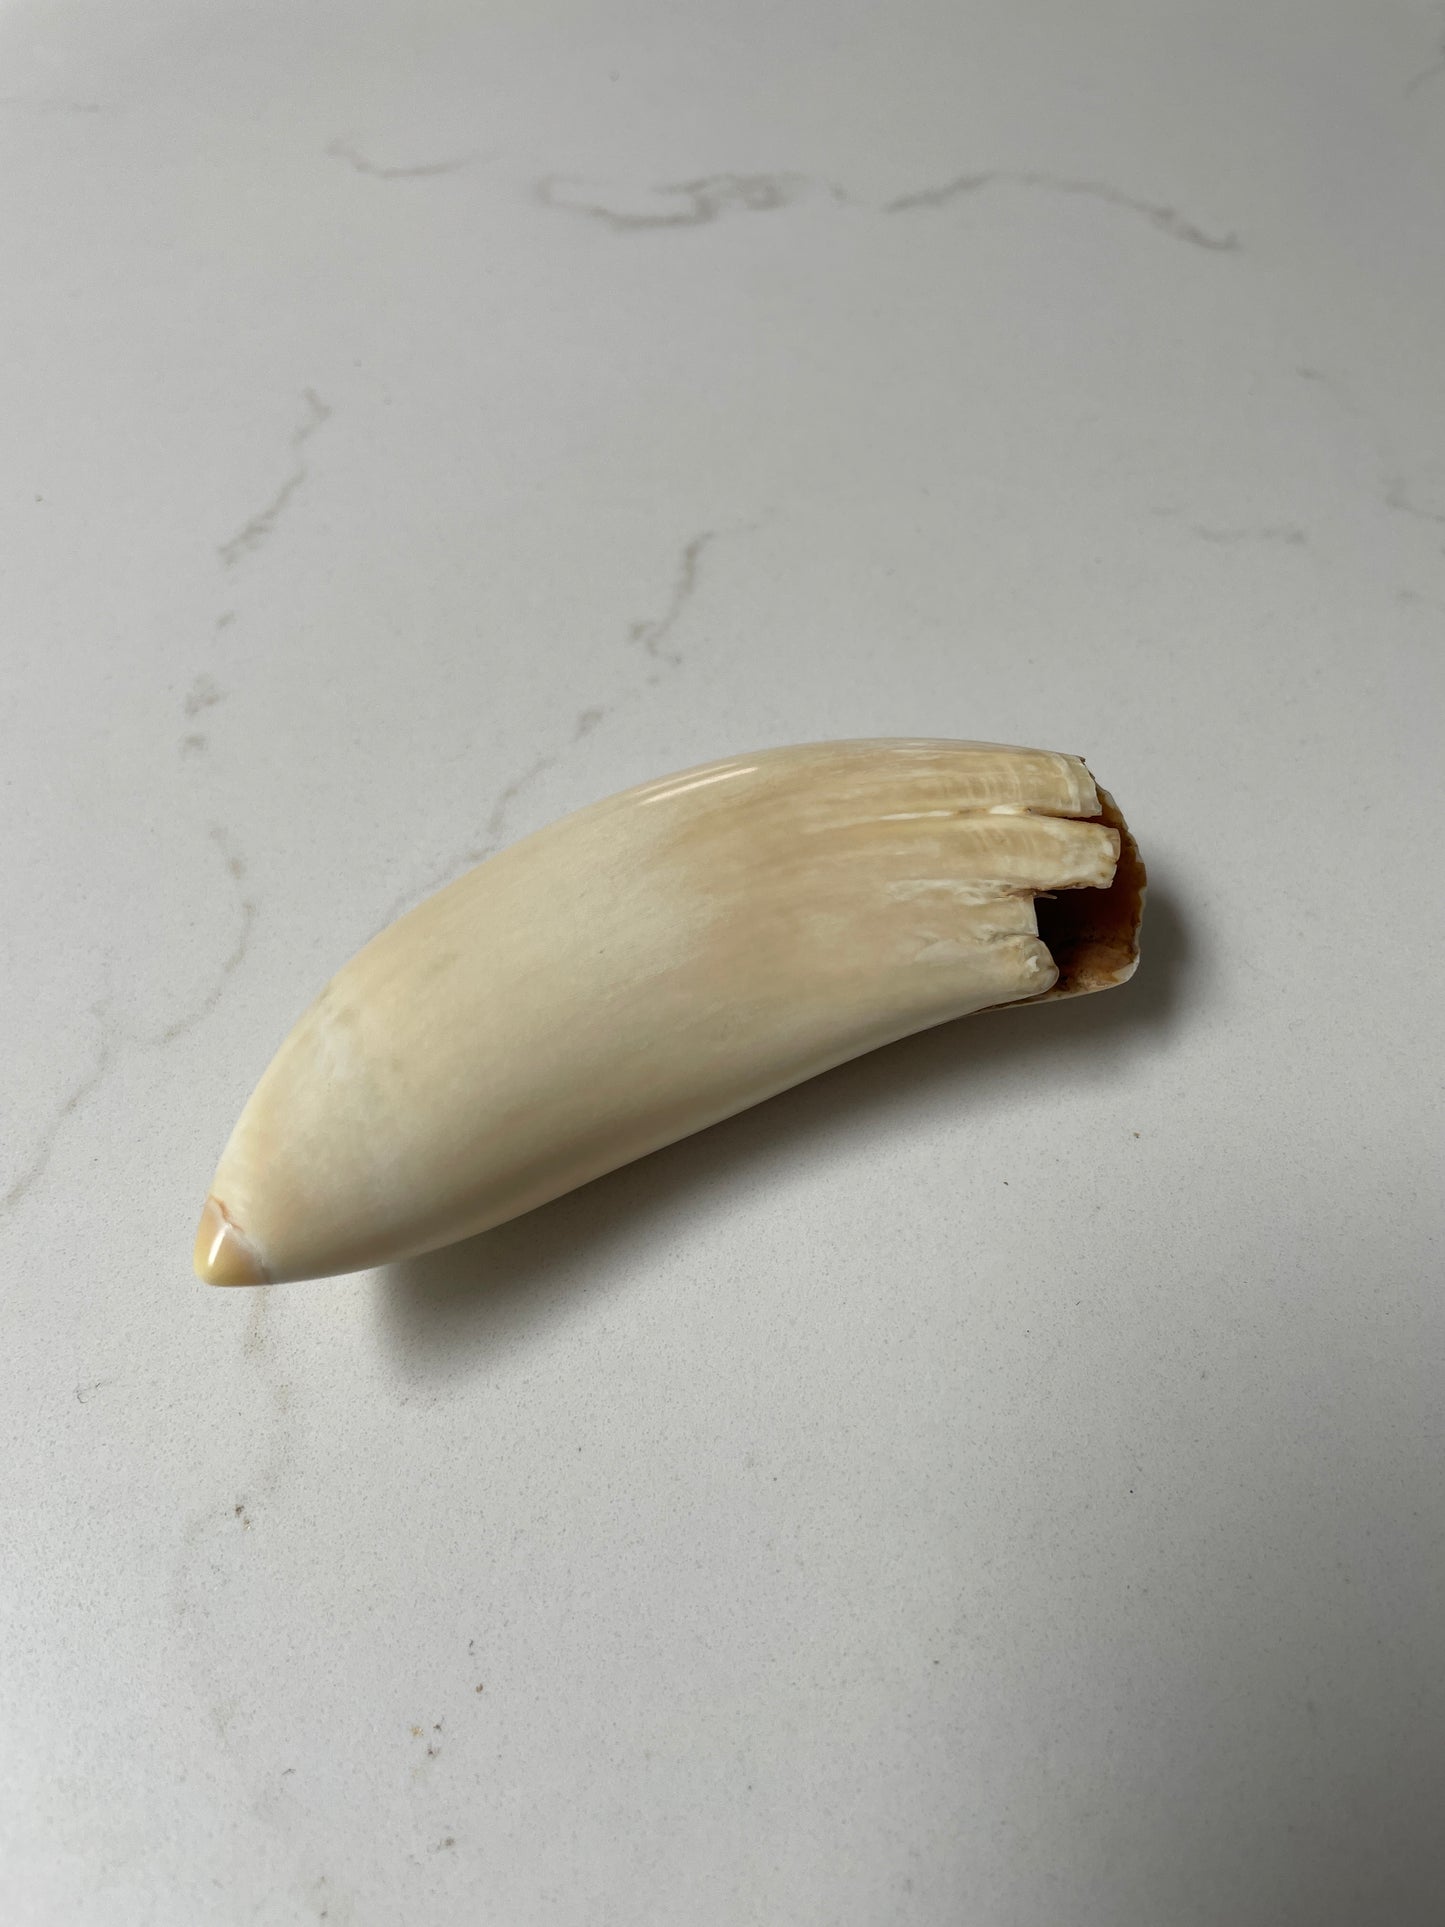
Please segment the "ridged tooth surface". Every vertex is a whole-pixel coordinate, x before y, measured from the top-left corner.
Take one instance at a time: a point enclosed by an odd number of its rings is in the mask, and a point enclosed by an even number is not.
[[[196,1270],[213,1283],[265,1282],[351,1270],[434,1247],[486,1228],[864,1051],[956,1015],[1050,993],[1061,973],[1036,931],[1035,894],[1111,889],[1123,828],[1077,757],[1001,746],[907,739],[807,745],[735,758],[644,785],[577,812],[488,860],[385,930],[335,976],[286,1039],[246,1107],[219,1164],[197,1242]],[[1122,981],[1132,966],[1138,892],[1111,922],[1108,968],[1073,972],[1060,992]]]

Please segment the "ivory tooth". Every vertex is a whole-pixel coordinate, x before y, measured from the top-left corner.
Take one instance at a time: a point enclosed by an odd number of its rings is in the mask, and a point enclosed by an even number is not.
[[[334,977],[284,1041],[242,1113],[217,1168],[196,1243],[195,1270],[212,1284],[268,1283],[354,1270],[435,1248],[510,1219],[608,1171],[888,1041],[986,1007],[1103,989],[1132,975],[1145,874],[1121,817],[1076,756],[948,740],[886,739],[804,745],[734,758],[637,787],[577,812],[492,857],[384,930]]]

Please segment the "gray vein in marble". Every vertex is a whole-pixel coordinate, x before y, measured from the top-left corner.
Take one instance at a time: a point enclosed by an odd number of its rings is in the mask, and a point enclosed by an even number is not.
[[[793,205],[815,191],[847,206],[866,207],[840,185],[803,174],[786,172],[765,174],[726,173],[653,186],[645,192],[672,205],[638,211],[603,199],[583,199],[575,192],[577,184],[562,176],[546,176],[532,190],[539,205],[585,216],[619,233],[699,227],[730,213],[772,212]],[[872,211],[893,214],[944,208],[960,197],[1003,185],[1091,199],[1133,213],[1176,240],[1213,252],[1237,251],[1241,244],[1237,234],[1213,235],[1172,207],[1144,200],[1105,183],[1024,170],[997,169],[965,174],[896,197]]]
[[[241,923],[234,945],[221,964],[217,980],[205,997],[193,1008],[167,1026],[153,1039],[138,1040],[159,1047],[169,1044],[192,1030],[217,1007],[230,977],[243,961],[249,948],[256,912],[254,903],[246,898],[240,903]]]
[[[565,739],[557,747],[538,756],[500,791],[483,826],[483,840],[462,850],[423,882],[404,891],[384,913],[383,928],[431,893],[497,851],[506,842],[514,804],[539,777],[558,766],[566,755],[612,712],[609,708],[594,706],[578,712]],[[697,589],[700,557],[721,531],[709,529],[693,534],[680,551],[666,605],[658,618],[632,621],[627,630],[628,644],[642,649],[658,666],[648,679],[649,684],[682,666],[683,657],[669,641]],[[748,533],[758,525],[750,522],[731,532]]]
[[[716,531],[706,529],[693,536],[682,548],[666,607],[660,617],[647,621],[633,621],[628,630],[628,642],[641,646],[653,659],[671,668],[680,668],[683,658],[676,650],[663,647],[696,589],[700,554],[716,538]],[[538,777],[557,766],[568,751],[591,733],[604,718],[608,711],[594,706],[576,715],[568,739],[557,749],[543,755],[502,790],[486,822],[484,847],[466,853],[463,860],[467,867],[495,851],[504,841],[512,807],[516,800]]]
[[[538,758],[523,774],[505,787],[490,813],[485,827],[486,841],[478,851],[468,854],[471,862],[480,861],[503,844],[511,807],[516,799],[536,778],[557,765],[565,751],[584,739],[604,718],[606,711],[598,706],[580,711],[574,719],[570,734],[563,748]]]
[[[681,666],[682,656],[666,644],[696,590],[700,559],[705,550],[716,538],[716,530],[704,530],[695,535],[682,550],[668,602],[661,616],[651,620],[635,621],[630,625],[629,640],[641,646],[653,659],[675,668]]]
[[[103,1026],[95,1063],[92,1069],[73,1086],[44,1130],[29,1160],[0,1199],[0,1218],[7,1216],[28,1196],[43,1177],[53,1158],[59,1138],[68,1121],[107,1077],[115,1058],[115,1041],[104,1019],[103,1007],[97,1007],[94,1014]]]
[[[660,184],[646,191],[659,199],[672,202],[671,206],[638,211],[568,196],[568,177],[548,176],[535,183],[534,196],[541,205],[574,213],[599,222],[616,233],[699,227],[727,214],[773,212],[791,205],[818,188],[839,200],[847,198],[841,189],[796,173],[758,174],[725,173],[677,183]]]
[[[513,805],[538,778],[558,765],[565,753],[593,731],[608,713],[604,708],[591,707],[577,713],[568,738],[560,748],[537,757],[520,775],[508,782],[495,800],[483,827],[483,839],[459,853],[433,872],[427,881],[400,894],[384,914],[383,928],[425,897],[496,852],[507,840],[507,829]]]
[[[222,827],[212,826],[209,838],[219,852],[236,891],[240,924],[234,943],[220,965],[215,981],[201,999],[155,1034],[136,1034],[117,1026],[104,1002],[93,1007],[92,1013],[102,1027],[94,1066],[66,1095],[42,1133],[30,1157],[0,1199],[0,1218],[4,1218],[29,1196],[48,1170],[64,1127],[107,1078],[115,1065],[122,1043],[143,1049],[160,1049],[189,1032],[218,1006],[228,981],[247,954],[256,915],[256,904],[241,890],[247,867]]]
[[[1417,486],[1401,468],[1388,438],[1360,405],[1347,383],[1339,376],[1314,366],[1303,364],[1296,366],[1296,373],[1329,395],[1338,407],[1361,426],[1372,443],[1384,505],[1390,510],[1436,526],[1445,526],[1445,512],[1426,505],[1417,499]]]
[[[328,143],[326,154],[343,162],[360,174],[383,180],[430,178],[456,173],[472,165],[482,157],[473,152],[450,159],[408,166],[384,166],[372,161],[349,141],[339,138]]]
[[[162,1048],[191,1031],[216,1009],[228,982],[247,954],[257,912],[254,901],[241,890],[247,866],[220,825],[212,825],[209,838],[223,859],[227,873],[235,886],[239,915],[239,928],[231,948],[221,962],[215,980],[202,998],[154,1035],[136,1037],[132,1041],[146,1048]]]
[[[261,546],[272,533],[289,502],[308,477],[309,469],[303,452],[305,445],[330,417],[333,411],[311,388],[302,391],[307,413],[289,438],[294,460],[290,471],[267,503],[246,521],[236,534],[217,548],[224,567],[229,568]]]
[[[506,784],[495,801],[484,826],[484,841],[478,846],[463,853],[461,861],[467,867],[481,861],[502,844],[511,810],[518,798],[542,775],[556,766],[561,752],[553,752],[538,757],[518,776]]]
[[[1413,486],[1406,477],[1397,471],[1391,471],[1384,476],[1384,500],[1388,508],[1437,525],[1445,526],[1445,512],[1426,507],[1414,499]]]
[[[1188,525],[1193,533],[1208,542],[1221,545],[1249,543],[1279,544],[1289,546],[1304,546],[1308,540],[1305,530],[1291,524],[1231,527],[1215,527],[1195,523]]]
[[[49,97],[42,98],[13,95],[0,98],[0,110],[13,108],[38,114],[92,115],[107,112],[106,104],[101,102]]]
[[[1241,244],[1236,234],[1214,235],[1198,227],[1172,207],[1147,201],[1104,183],[1018,170],[992,170],[956,176],[947,182],[906,193],[885,204],[882,211],[891,214],[943,208],[962,197],[999,185],[1009,185],[1056,194],[1088,198],[1138,215],[1155,228],[1177,240],[1212,252],[1237,251]]]
[[[217,705],[225,700],[225,694],[208,674],[203,673],[198,675],[184,701],[184,714],[189,718],[193,718],[207,708]]]

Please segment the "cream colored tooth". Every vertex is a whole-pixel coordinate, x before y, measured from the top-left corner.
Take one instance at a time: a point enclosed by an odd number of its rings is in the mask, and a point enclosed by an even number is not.
[[[877,1045],[981,1008],[1106,987],[1132,973],[1144,875],[1121,818],[1076,756],[953,741],[903,739],[813,744],[730,759],[636,788],[579,811],[488,860],[387,928],[338,973],[285,1040],[243,1112],[217,1168],[195,1249],[198,1275],[216,1284],[272,1282],[353,1270],[434,1248],[492,1226]]]

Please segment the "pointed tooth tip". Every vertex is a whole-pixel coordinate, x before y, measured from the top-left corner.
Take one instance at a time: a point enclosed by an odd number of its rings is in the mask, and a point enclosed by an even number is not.
[[[195,1274],[205,1283],[220,1286],[252,1286],[270,1283],[269,1276],[254,1247],[234,1222],[224,1206],[213,1194],[207,1197],[201,1216],[193,1254]]]

